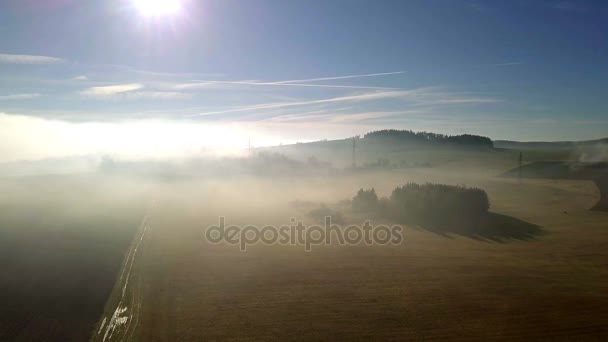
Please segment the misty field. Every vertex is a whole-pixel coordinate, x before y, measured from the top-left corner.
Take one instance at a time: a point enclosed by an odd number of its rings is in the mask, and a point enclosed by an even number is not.
[[[82,341],[88,339],[111,291],[125,251],[140,220],[144,207],[141,203],[140,190],[135,187],[123,186],[92,176],[38,176],[0,179],[0,257],[2,268],[0,279],[0,341]]]
[[[298,179],[272,179],[244,178],[227,181],[178,183],[159,187],[155,195],[155,204],[148,217],[148,229],[141,245],[134,288],[137,310],[128,319],[138,324],[116,328],[112,339],[119,340],[125,336],[142,341],[207,340],[351,340],[355,339],[422,340],[547,340],[604,340],[608,335],[608,254],[604,243],[608,237],[605,213],[587,211],[600,196],[592,182],[542,180],[526,180],[520,185],[517,180],[496,177],[493,169],[466,168],[459,164],[438,169],[432,168],[380,171],[341,176]],[[409,181],[427,181],[476,186],[486,189],[491,199],[491,211],[500,218],[491,233],[478,235],[438,233],[423,227],[407,227],[401,246],[313,246],[312,251],[305,252],[303,246],[256,245],[241,253],[237,246],[208,244],[203,236],[205,228],[218,222],[218,216],[225,216],[229,224],[244,225],[282,224],[294,216],[309,223],[308,210],[322,203],[344,212],[347,220],[360,220],[336,203],[354,195],[357,189],[372,187],[381,195],[388,195],[394,187]],[[93,340],[102,340],[103,332],[93,334]],[[112,306],[105,314],[106,320],[115,312]],[[293,207],[294,199],[308,205]]]
[[[517,165],[514,151],[409,151],[383,154],[395,167],[374,161],[375,154],[361,155],[358,170],[302,171],[303,165],[282,157],[265,156],[260,160],[204,164],[186,177],[183,166],[176,172],[149,173],[159,164],[143,164],[79,175],[14,177],[1,179],[0,224],[3,269],[0,286],[3,305],[0,318],[0,340],[98,341],[293,340],[569,340],[605,340],[608,336],[607,213],[588,210],[599,200],[599,191],[592,181],[508,178],[500,176]],[[353,211],[350,201],[359,189],[374,189],[379,197],[388,197],[395,188],[411,182],[444,184],[479,188],[488,192],[490,211],[475,230],[406,224],[401,245],[314,245],[308,253],[302,245],[255,244],[240,252],[239,246],[206,242],[204,230],[224,216],[228,225],[283,225],[295,218],[308,225],[318,223],[320,216],[312,213],[331,213],[346,225],[370,219],[372,224],[395,224],[394,219]],[[242,164],[257,171],[249,174],[238,171]],[[298,168],[296,173],[284,172],[287,164]],[[305,165],[323,165],[322,157]],[[139,169],[149,172],[138,177]]]

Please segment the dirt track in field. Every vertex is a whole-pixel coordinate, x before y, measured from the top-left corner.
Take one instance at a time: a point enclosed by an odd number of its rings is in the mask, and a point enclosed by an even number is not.
[[[96,327],[96,331],[91,338],[92,341],[129,341],[138,325],[141,308],[142,295],[141,290],[144,280],[140,271],[138,264],[144,252],[146,233],[149,227],[149,222],[151,213],[154,207],[154,203],[152,203],[145,215],[135,235],[134,240],[129,249],[113,292],[109,300],[102,318]]]

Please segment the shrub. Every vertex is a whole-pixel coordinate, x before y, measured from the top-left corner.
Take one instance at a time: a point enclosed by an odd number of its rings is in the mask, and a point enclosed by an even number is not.
[[[481,189],[430,183],[421,185],[414,183],[409,183],[393,190],[390,198],[391,212],[399,217],[394,218],[406,220],[423,220],[427,221],[456,220],[466,218],[473,218],[488,212],[489,208],[489,200],[485,191]]]
[[[352,201],[352,207],[353,211],[358,212],[367,212],[376,210],[378,207],[378,197],[376,193],[374,187],[368,190],[360,189],[357,194]]]

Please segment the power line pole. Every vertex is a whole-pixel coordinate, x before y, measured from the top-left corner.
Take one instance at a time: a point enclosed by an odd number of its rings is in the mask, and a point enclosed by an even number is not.
[[[523,154],[520,150],[519,155],[519,161],[518,176],[519,182],[521,185],[522,179],[522,172],[523,158]]]
[[[355,169],[356,167],[356,137],[353,137],[352,152],[352,168]]]

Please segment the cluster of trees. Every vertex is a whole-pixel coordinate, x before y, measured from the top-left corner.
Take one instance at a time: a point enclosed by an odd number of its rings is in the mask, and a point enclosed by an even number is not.
[[[493,147],[493,142],[490,138],[482,136],[466,134],[453,136],[428,132],[414,132],[410,130],[404,130],[387,129],[370,132],[364,135],[364,138],[368,139],[391,139],[404,142],[431,142],[482,147]]]
[[[358,212],[364,212],[373,211],[377,209],[379,200],[374,188],[366,190],[360,189],[357,194],[351,201],[353,211]]]
[[[426,184],[408,183],[408,184],[395,188],[389,198],[379,198],[373,188],[368,190],[360,189],[352,201],[352,211],[363,213],[376,213],[380,216],[389,218],[406,223],[424,223],[441,221],[445,223],[470,219],[482,216],[488,212],[490,205],[487,193],[482,189],[448,185],[427,183]]]
[[[456,219],[460,217],[475,217],[488,212],[490,204],[487,194],[484,190],[476,188],[469,188],[462,186],[457,186],[429,183],[421,185],[414,183],[409,183],[393,190],[390,199],[391,204],[398,210],[399,218],[405,219],[424,220],[440,218],[445,219]]]

